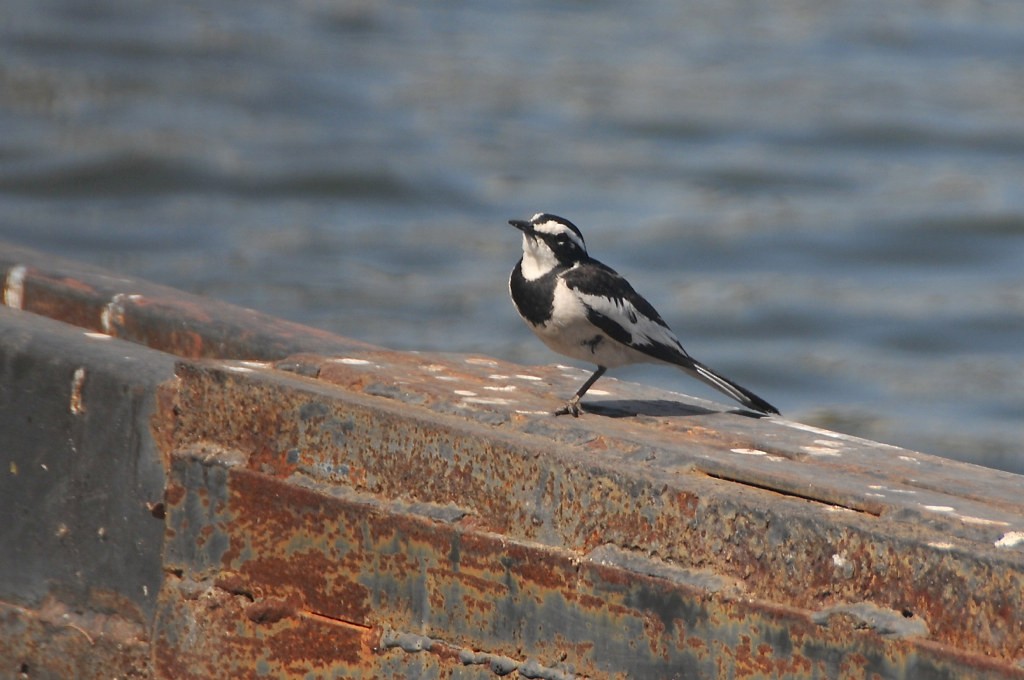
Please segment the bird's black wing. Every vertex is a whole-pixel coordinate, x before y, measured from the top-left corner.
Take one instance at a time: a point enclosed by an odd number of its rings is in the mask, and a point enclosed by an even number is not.
[[[635,291],[625,278],[606,265],[593,259],[580,263],[563,273],[561,277],[565,284],[578,295],[586,307],[588,320],[613,339],[656,359],[686,367],[693,367],[693,362],[667,324],[650,303]]]
[[[624,278],[602,263],[592,260],[575,266],[561,275],[568,287],[573,290],[586,307],[588,320],[613,339],[653,358],[676,365],[688,373],[751,409],[768,414],[779,414],[778,409],[745,388],[690,357],[676,337],[650,303],[637,293]]]
[[[588,320],[614,340],[631,347],[653,358],[676,365],[688,373],[751,409],[767,414],[779,414],[778,409],[745,388],[690,357],[674,334],[650,303],[637,293],[626,280],[610,268],[594,259],[575,266],[561,275],[569,289],[574,291],[586,307]]]

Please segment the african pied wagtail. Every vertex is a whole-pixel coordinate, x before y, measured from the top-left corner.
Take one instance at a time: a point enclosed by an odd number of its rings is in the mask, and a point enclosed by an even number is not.
[[[627,280],[610,268],[588,255],[582,234],[577,227],[564,218],[539,212],[528,221],[510,220],[509,224],[523,232],[523,256],[512,271],[509,283],[511,296],[518,312],[531,329],[550,349],[572,358],[597,364],[597,370],[555,415],[569,414],[579,416],[579,402],[590,387],[610,368],[641,362],[672,364],[751,409],[766,414],[779,414],[776,408],[740,385],[716,373],[690,356],[653,306],[633,289]]]

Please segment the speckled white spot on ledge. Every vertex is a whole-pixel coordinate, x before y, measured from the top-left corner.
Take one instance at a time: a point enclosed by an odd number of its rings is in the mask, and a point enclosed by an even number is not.
[[[946,542],[930,542],[926,544],[930,547],[941,550],[949,550],[954,547],[952,543]]]
[[[357,366],[369,365],[372,363],[370,361],[362,359],[346,357],[339,358],[333,358],[328,360],[329,362]]]
[[[842,454],[833,448],[829,447],[804,445],[799,448],[810,455],[815,456],[840,457]]]
[[[513,403],[511,400],[502,398],[492,398],[469,397],[462,399],[463,403],[485,405],[506,405]]]
[[[960,520],[968,524],[984,526],[1009,526],[1011,525],[1007,522],[999,520],[994,520],[972,516],[964,515],[956,515]]]
[[[1014,547],[1021,543],[1024,543],[1024,531],[1011,531],[1006,533],[993,544],[997,547]]]

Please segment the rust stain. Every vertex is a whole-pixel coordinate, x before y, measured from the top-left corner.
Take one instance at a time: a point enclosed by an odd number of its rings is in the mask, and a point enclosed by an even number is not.
[[[90,330],[100,331],[100,316],[104,303],[99,300],[94,287],[87,282],[71,277],[51,275],[34,268],[27,268],[23,284],[22,310],[31,312]]]
[[[258,624],[276,623],[282,619],[296,616],[302,606],[301,598],[296,594],[285,597],[275,597],[262,599],[244,607],[244,615],[251,621]]]
[[[180,484],[168,483],[165,489],[165,500],[168,505],[179,505],[185,497],[187,490],[185,486]]]
[[[235,595],[215,587],[199,587],[198,593],[190,594],[187,590],[194,587],[172,580],[161,594],[163,625],[159,625],[154,654],[157,678],[255,677],[351,674],[367,670],[372,666],[373,650],[380,633],[367,627],[349,625],[299,609],[297,597],[273,597],[253,602],[246,596]]]

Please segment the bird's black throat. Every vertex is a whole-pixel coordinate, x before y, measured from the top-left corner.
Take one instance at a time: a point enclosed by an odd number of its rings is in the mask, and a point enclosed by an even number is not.
[[[560,268],[554,268],[539,278],[529,281],[522,275],[522,260],[520,260],[512,271],[510,279],[510,289],[511,297],[520,315],[534,326],[542,324],[549,320],[553,312],[554,290]]]

